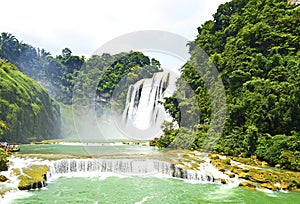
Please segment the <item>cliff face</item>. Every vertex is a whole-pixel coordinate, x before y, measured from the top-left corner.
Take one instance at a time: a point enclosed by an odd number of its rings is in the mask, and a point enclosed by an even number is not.
[[[60,127],[60,109],[58,104],[54,100],[50,98],[46,90],[33,80],[19,71],[15,66],[0,59],[0,141],[15,142],[28,142],[32,140],[39,140],[55,138],[59,137]]]

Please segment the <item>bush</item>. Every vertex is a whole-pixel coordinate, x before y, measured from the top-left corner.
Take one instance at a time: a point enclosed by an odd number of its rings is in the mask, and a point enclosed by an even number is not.
[[[0,150],[0,171],[7,171],[8,167],[7,166],[8,159],[7,161],[7,154],[1,147]]]

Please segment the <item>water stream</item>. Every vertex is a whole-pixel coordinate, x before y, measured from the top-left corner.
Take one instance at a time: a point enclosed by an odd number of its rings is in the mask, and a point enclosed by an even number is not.
[[[290,192],[286,193],[280,192],[251,190],[237,187],[238,181],[234,178],[227,184],[220,184],[219,178],[224,175],[211,166],[208,160],[201,163],[198,171],[192,170],[185,170],[177,166],[163,160],[151,159],[153,155],[160,158],[166,158],[170,155],[166,152],[161,152],[150,147],[144,147],[136,145],[105,145],[96,147],[106,149],[103,156],[96,154],[95,158],[81,158],[67,159],[61,158],[56,160],[50,161],[46,159],[28,158],[13,158],[15,164],[11,167],[18,168],[33,164],[46,164],[50,166],[50,170],[47,176],[47,186],[40,189],[27,191],[21,191],[15,190],[1,198],[0,203],[94,203],[207,203],[297,203],[300,197],[300,193]],[[43,145],[26,145],[34,153],[47,153],[51,146]],[[61,145],[57,144],[52,146],[58,146],[65,149],[64,153],[71,152],[83,146],[73,145]],[[124,158],[120,158],[122,152],[132,152]],[[114,151],[119,153],[114,159],[111,158]],[[57,156],[61,156],[61,152],[57,151]],[[143,148],[142,156],[138,155]],[[94,148],[91,146],[85,146],[85,148]],[[136,149],[137,154],[133,155]]]

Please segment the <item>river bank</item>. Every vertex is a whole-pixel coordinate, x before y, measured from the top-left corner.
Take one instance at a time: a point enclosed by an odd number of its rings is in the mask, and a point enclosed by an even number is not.
[[[240,186],[252,189],[267,189],[275,191],[296,191],[300,192],[300,172],[279,169],[270,167],[266,162],[260,161],[255,158],[244,158],[236,157],[214,154],[210,154],[211,163],[220,171],[230,176],[236,175],[242,180],[239,185]]]
[[[96,145],[92,146],[86,145],[80,146],[76,145],[58,144],[38,144],[34,145],[23,145],[22,149],[25,152],[16,154],[8,159],[16,161],[10,165],[10,170],[14,175],[6,175],[11,181],[0,182],[1,187],[4,183],[8,188],[0,193],[4,195],[9,191],[13,190],[12,186],[18,189],[27,190],[45,188],[53,176],[59,174],[64,177],[76,174],[78,177],[87,176],[101,176],[107,173],[117,173],[115,175],[150,177],[160,175],[168,176],[167,178],[174,178],[203,185],[210,184],[223,184],[232,188],[240,186],[259,190],[270,189],[274,191],[297,191],[299,182],[299,172],[291,172],[273,169],[267,166],[262,162],[256,166],[247,164],[248,162],[240,163],[238,158],[229,157],[188,150],[161,150],[147,146],[129,144],[107,145]]]

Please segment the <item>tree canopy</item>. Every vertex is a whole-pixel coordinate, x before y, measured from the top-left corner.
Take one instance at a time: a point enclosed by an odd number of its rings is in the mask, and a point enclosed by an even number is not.
[[[60,109],[58,104],[54,100],[50,98],[47,91],[39,84],[21,72],[13,65],[0,59],[0,136],[0,141],[15,142],[27,142],[39,140],[56,138],[60,137]]]
[[[278,164],[288,168],[300,170],[300,88],[300,45],[299,35],[300,31],[300,8],[290,4],[284,0],[233,0],[220,6],[214,15],[214,19],[206,22],[197,29],[199,33],[196,39],[189,43],[192,57],[181,69],[182,74],[179,80],[187,82],[197,96],[200,118],[198,122],[209,126],[210,120],[211,106],[207,86],[199,75],[195,71],[193,67],[200,66],[198,47],[204,49],[209,56],[211,61],[215,64],[225,87],[227,104],[227,114],[225,128],[219,141],[214,147],[214,151],[237,156],[247,156],[255,155],[273,165]],[[165,106],[180,125],[179,107],[188,99],[180,99],[179,91],[166,100]],[[194,148],[202,149],[203,134],[203,127],[200,132],[190,134],[198,134],[193,145]],[[193,126],[196,124],[181,124],[181,127]],[[195,110],[195,106],[190,105],[189,110]],[[165,134],[162,138],[166,137],[171,134]]]

